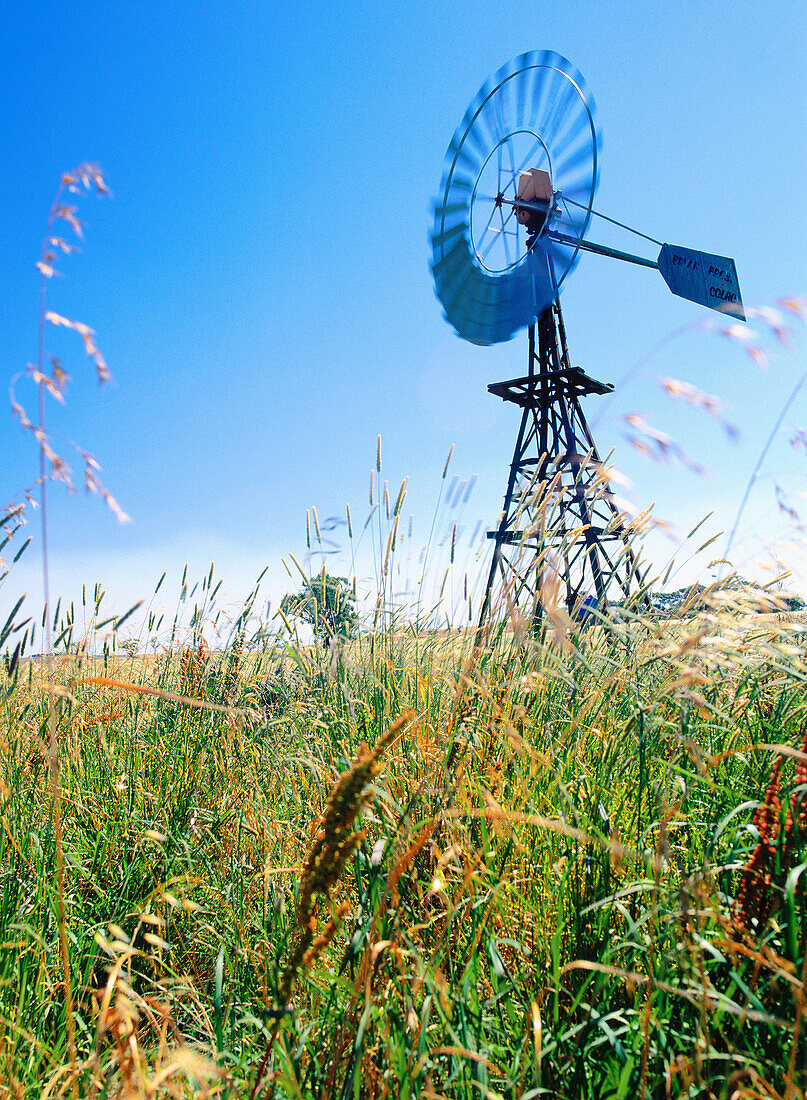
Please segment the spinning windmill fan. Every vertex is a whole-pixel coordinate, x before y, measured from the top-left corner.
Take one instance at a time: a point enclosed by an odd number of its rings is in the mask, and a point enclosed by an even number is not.
[[[581,74],[561,55],[544,52],[523,54],[486,82],[470,105],[447,150],[431,235],[434,286],[446,317],[459,336],[481,346],[508,340],[520,329],[529,328],[528,375],[489,386],[490,391],[523,410],[499,525],[487,535],[495,541],[493,559],[480,615],[480,629],[488,612],[494,580],[500,571],[510,607],[529,600],[533,619],[541,615],[543,582],[551,569],[565,585],[569,612],[594,605],[604,610],[613,591],[625,599],[641,580],[628,531],[609,491],[597,451],[580,405],[580,397],[612,390],[571,365],[559,301],[560,289],[585,250],[657,269],[675,294],[745,321],[734,260],[663,243],[594,210],[600,141],[595,101]],[[586,236],[596,216],[661,247],[656,260],[589,241]],[[557,514],[554,526],[547,530],[547,503],[551,501]]]
[[[481,89],[470,105],[447,150],[431,235],[435,288],[449,322],[463,338],[482,346],[502,342],[534,322],[558,297],[563,282],[577,264],[582,249],[659,269],[673,293],[745,320],[734,260],[664,244],[656,261],[593,243],[585,239],[593,217],[603,217],[593,207],[598,182],[600,135],[595,101],[580,72],[567,60],[554,52],[527,53],[501,68]],[[604,219],[633,233],[637,231],[608,218]]]

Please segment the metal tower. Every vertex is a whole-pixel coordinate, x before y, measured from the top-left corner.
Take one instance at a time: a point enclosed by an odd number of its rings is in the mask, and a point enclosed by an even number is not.
[[[522,377],[489,385],[488,391],[523,409],[499,525],[487,535],[494,540],[493,557],[480,613],[479,629],[489,616],[497,576],[501,577],[503,602],[536,626],[541,617],[547,588],[565,587],[565,607],[570,614],[579,614],[585,601],[604,611],[610,599],[625,598],[641,584],[641,575],[622,516],[615,504],[600,459],[579,401],[584,395],[610,393],[614,386],[595,380],[570,363],[559,299],[545,308],[536,325],[529,327],[528,374]]]

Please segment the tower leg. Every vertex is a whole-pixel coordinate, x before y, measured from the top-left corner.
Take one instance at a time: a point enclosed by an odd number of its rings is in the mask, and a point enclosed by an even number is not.
[[[512,502],[519,473],[519,459],[523,446],[525,437],[529,429],[529,411],[525,409],[522,416],[513,458],[511,465],[505,499],[505,505],[496,535],[490,569],[480,613],[479,625],[480,629],[487,618],[490,610],[490,601],[497,573],[502,565],[502,548],[504,544],[507,532],[508,514],[508,502]]]

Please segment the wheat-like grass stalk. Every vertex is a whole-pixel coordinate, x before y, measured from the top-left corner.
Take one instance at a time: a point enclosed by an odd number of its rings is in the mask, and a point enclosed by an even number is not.
[[[280,1006],[276,1018],[290,1010],[292,990],[298,977],[313,967],[332,941],[347,910],[347,905],[338,906],[323,929],[317,934],[317,910],[320,902],[328,902],[363,834],[352,827],[369,797],[368,787],[379,773],[383,755],[415,718],[414,712],[407,711],[394,721],[372,749],[362,744],[348,770],[335,782],[323,811],[315,825],[314,837],[303,860],[296,911],[296,928],[289,957],[281,978],[278,994]],[[253,1100],[263,1076],[276,1034],[273,1030],[258,1069],[250,1095]]]

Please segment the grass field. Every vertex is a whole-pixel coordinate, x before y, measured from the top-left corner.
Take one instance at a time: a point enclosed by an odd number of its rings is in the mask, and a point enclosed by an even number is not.
[[[539,641],[502,631],[475,651],[472,637],[445,638],[391,626],[334,650],[244,651],[239,623],[222,651],[168,644],[155,655],[128,658],[88,654],[66,625],[53,663],[22,658],[3,679],[0,733],[0,1096],[435,1097],[804,1097],[807,1086],[807,1022],[804,1018],[807,951],[807,766],[804,625],[797,616],[764,615],[734,602],[674,623],[642,618]]]

